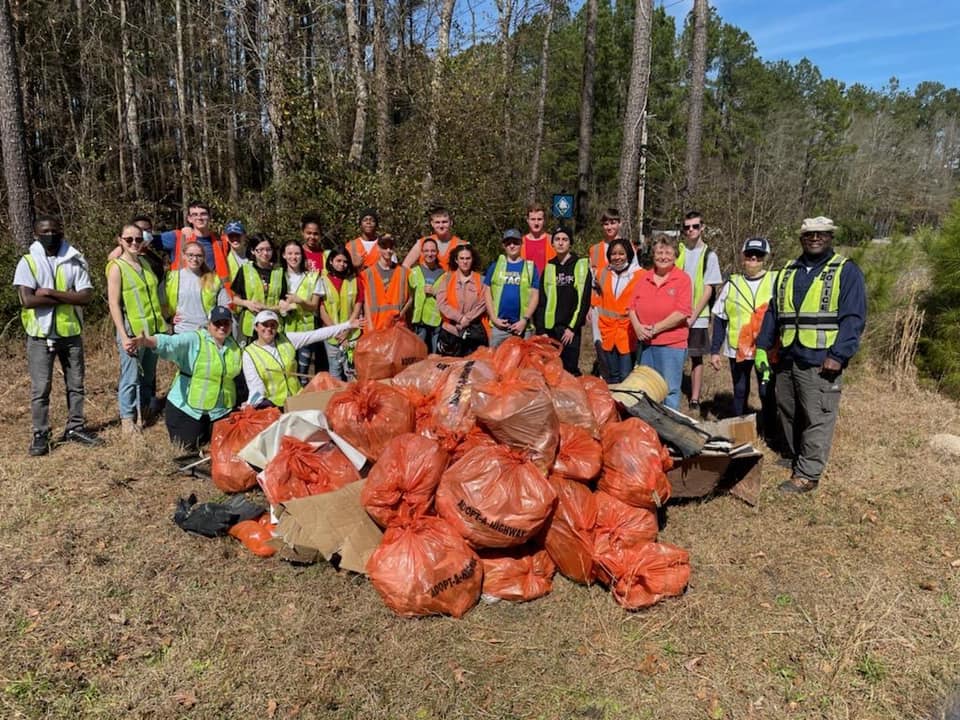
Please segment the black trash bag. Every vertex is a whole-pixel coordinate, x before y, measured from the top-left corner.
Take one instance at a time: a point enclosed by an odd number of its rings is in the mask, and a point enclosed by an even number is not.
[[[265,511],[263,507],[248,501],[241,495],[231,496],[225,503],[209,503],[197,504],[196,494],[191,494],[188,499],[180,498],[177,503],[177,507],[173,517],[174,522],[183,530],[207,537],[226,535],[229,528],[241,521],[257,519]]]

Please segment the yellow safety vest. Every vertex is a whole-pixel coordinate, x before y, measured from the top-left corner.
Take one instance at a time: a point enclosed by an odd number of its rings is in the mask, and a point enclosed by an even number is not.
[[[237,397],[235,379],[242,372],[242,351],[232,337],[227,337],[222,355],[216,343],[205,330],[196,330],[199,337],[199,348],[190,377],[186,399],[188,405],[198,411],[207,412],[215,408],[221,395],[223,406],[229,409],[235,406]],[[187,375],[179,369],[177,375]]]
[[[324,308],[330,317],[333,324],[340,324],[349,320],[358,298],[357,283],[357,278],[343,279],[339,292],[326,274],[323,278],[325,286]],[[326,341],[333,345],[338,345],[339,341],[335,338],[330,338]],[[357,329],[352,332],[352,337],[359,337],[361,331]]]
[[[201,301],[202,306],[207,317],[216,305],[222,285],[221,279],[211,272],[215,279],[205,288],[204,275],[199,278]],[[181,272],[191,272],[188,270],[171,270],[166,273],[165,288],[165,294],[168,310],[175,313],[179,306],[179,281]]]
[[[76,306],[64,302],[53,307],[53,328],[57,336],[63,338],[80,335],[82,331],[82,321]],[[36,338],[43,338],[48,337],[41,328],[34,308],[22,308],[20,315],[23,326],[27,335]],[[54,279],[54,289],[63,292],[70,290],[67,284],[65,264],[60,263],[56,269]],[[39,284],[35,257],[27,254],[23,256],[35,280]]]
[[[414,291],[414,298],[412,322],[437,327],[441,324],[441,317],[437,308],[435,296],[428,296],[425,291],[426,284],[426,278],[423,272],[423,265],[418,264],[410,270],[409,285]],[[434,288],[445,273],[441,273],[432,284]]]
[[[260,378],[264,382],[266,398],[277,407],[283,407],[286,398],[300,392],[301,386],[297,378],[296,349],[283,333],[278,333],[275,343],[280,358],[279,362],[275,356],[256,342],[250,343],[244,348],[244,352],[248,353]]]
[[[542,284],[546,300],[544,316],[544,329],[553,329],[556,323],[556,316],[557,294],[556,290],[557,266],[549,261],[545,267]],[[590,272],[589,262],[588,258],[580,258],[574,263],[574,284],[577,294],[577,305],[569,324],[569,328],[573,331],[576,320],[580,313],[584,287]]]
[[[262,280],[258,272],[251,262],[241,266],[244,282],[245,299],[274,307],[279,303],[284,270],[278,266],[272,268],[268,283],[267,292],[265,296]],[[246,337],[251,337],[255,334],[254,321],[255,314],[244,308],[241,317],[241,331]]]
[[[507,257],[501,254],[497,260],[491,279],[491,290],[494,308],[495,312],[499,312],[501,295],[506,282]],[[527,310],[535,266],[532,260],[524,260],[520,273],[520,317],[524,317]]]
[[[693,278],[693,299],[692,303],[694,307],[698,304],[704,293],[704,278],[708,253],[710,252],[708,246],[704,244],[703,249],[700,255],[696,272]],[[679,245],[678,255],[674,265],[681,269],[686,270],[685,266],[687,250],[685,245],[682,241]],[[705,304],[698,317],[709,317],[710,311],[709,302]]]
[[[107,262],[107,272],[113,263],[119,267],[121,275],[121,302],[124,314],[134,336],[140,336],[145,330],[148,336],[167,331],[167,325],[161,313],[161,305],[158,295],[158,280],[148,266],[142,264],[139,272],[121,257]]]
[[[283,320],[285,331],[309,331],[316,328],[316,322],[315,313],[297,306],[291,309]],[[302,299],[307,300],[313,295],[320,277],[320,273],[316,271],[308,271],[304,276],[301,282],[293,294]]]
[[[796,260],[781,271],[777,286],[777,309],[781,332],[781,345],[787,348],[797,340],[802,347],[821,350],[830,348],[836,340],[839,328],[839,312],[840,278],[842,267],[847,261],[846,257],[836,254],[824,265],[809,287],[797,309],[793,293],[794,279],[798,270],[804,267]]]
[[[741,274],[730,275],[729,286],[724,303],[724,311],[727,317],[727,346],[735,351],[738,346],[741,329],[749,322],[752,315],[757,308],[770,301],[772,296],[777,274],[773,271],[768,271],[762,278],[757,288],[756,296],[752,293],[748,280]]]

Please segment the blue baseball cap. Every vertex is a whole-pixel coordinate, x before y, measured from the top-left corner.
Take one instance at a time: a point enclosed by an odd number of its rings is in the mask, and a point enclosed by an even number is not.
[[[209,322],[214,323],[227,320],[233,320],[233,315],[227,307],[221,305],[217,305],[211,311],[209,317]]]
[[[225,234],[229,235],[234,234],[242,235],[246,234],[244,226],[239,220],[234,220],[227,223],[224,230]]]

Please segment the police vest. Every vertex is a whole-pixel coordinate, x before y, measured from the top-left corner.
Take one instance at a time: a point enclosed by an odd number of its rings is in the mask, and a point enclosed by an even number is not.
[[[499,255],[491,279],[491,291],[495,312],[499,312],[501,298],[503,289],[506,283],[507,273],[507,258],[503,255]],[[520,315],[524,318],[527,309],[534,271],[534,262],[529,260],[524,260],[520,273]]]
[[[423,270],[424,266],[419,264],[410,270],[409,283],[414,292],[414,298],[412,322],[437,327],[441,324],[441,317],[438,310],[435,296],[428,296],[425,291],[427,283]],[[433,281],[432,286],[436,289],[438,282],[443,278],[443,273]]]
[[[79,313],[74,305],[62,303],[53,307],[53,328],[57,336],[63,338],[80,335],[82,330],[82,321]],[[34,308],[22,308],[20,315],[24,329],[27,335],[36,338],[43,338],[47,336],[41,328]],[[54,280],[54,289],[63,292],[70,290],[67,283],[65,264],[61,263],[56,268]],[[35,258],[27,253],[23,256],[35,280],[39,284]]]
[[[128,322],[133,336],[139,336],[145,331],[150,336],[167,330],[167,325],[161,313],[161,305],[158,295],[158,282],[156,277],[148,267],[142,265],[139,271],[122,258],[118,258],[108,261],[107,271],[113,263],[121,270],[121,302],[125,318]]]
[[[765,274],[757,287],[756,296],[752,291],[748,280],[741,274],[730,275],[728,289],[724,304],[724,311],[728,319],[727,336],[727,347],[735,350],[738,346],[741,329],[749,322],[754,312],[763,305],[769,302],[772,296],[777,274],[771,271]]]
[[[241,266],[244,280],[245,299],[273,307],[279,303],[280,293],[283,277],[283,269],[278,266],[272,268],[269,278],[267,290],[265,295],[262,281],[259,273],[252,263]],[[254,321],[255,314],[244,308],[241,320],[241,331],[246,337],[251,337],[255,334]]]
[[[708,253],[712,251],[704,244],[700,254],[696,271],[693,277],[693,306],[695,307],[703,296],[704,292],[704,278]],[[685,266],[687,251],[686,245],[681,241],[675,265],[679,268],[685,270]],[[709,317],[710,311],[709,303],[706,303],[700,313],[698,317],[702,318]]]
[[[190,379],[186,395],[186,402],[192,408],[200,412],[208,412],[216,408],[222,393],[222,406],[229,409],[235,407],[237,397],[235,379],[242,370],[242,351],[232,337],[227,337],[221,354],[221,349],[205,330],[196,330],[199,340],[198,353],[190,375],[179,369],[177,375],[189,376]]]
[[[781,345],[787,348],[797,340],[802,347],[819,350],[828,349],[834,344],[839,330],[839,305],[841,269],[848,259],[835,253],[813,280],[798,308],[793,294],[796,272],[804,267],[798,260],[790,264],[780,273],[777,284],[777,308],[781,331]]]
[[[222,285],[220,278],[214,275],[211,283],[206,276],[200,276],[199,280],[201,304],[207,316],[216,305]],[[166,274],[165,287],[165,294],[168,310],[175,312],[179,308],[180,296],[180,272],[191,272],[187,270],[171,270]]]
[[[300,306],[296,306],[290,310],[284,320],[284,330],[289,331],[309,331],[316,328],[316,317],[314,312]],[[309,301],[314,293],[321,274],[316,271],[311,271],[304,274],[303,278],[293,294],[304,300]]]
[[[277,407],[283,407],[286,398],[300,392],[301,387],[296,375],[296,349],[283,333],[278,333],[275,343],[275,347],[279,355],[279,359],[255,341],[244,348],[253,363],[257,373],[264,385],[266,398]]]
[[[557,279],[557,266],[553,263],[548,263],[545,267],[542,284],[546,300],[544,315],[544,329],[553,329],[556,323],[557,289],[556,283]],[[590,273],[589,262],[586,258],[579,258],[574,265],[574,284],[577,294],[577,304],[568,326],[570,330],[575,330],[576,321],[580,313],[583,299],[583,291]]]

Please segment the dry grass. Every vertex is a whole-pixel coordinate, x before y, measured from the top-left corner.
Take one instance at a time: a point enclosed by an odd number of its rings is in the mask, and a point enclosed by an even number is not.
[[[367,581],[322,565],[303,567],[253,557],[232,539],[205,540],[184,534],[170,520],[176,498],[194,491],[207,500],[217,492],[200,481],[170,474],[173,454],[162,427],[149,429],[142,441],[124,441],[115,428],[104,431],[109,445],[96,451],[65,445],[46,458],[28,459],[28,385],[20,347],[9,347],[3,363],[0,510],[2,640],[0,717],[403,718],[919,718],[933,712],[959,681],[960,569],[953,566],[960,555],[960,472],[955,464],[928,455],[925,439],[937,432],[960,432],[957,405],[916,389],[895,393],[883,379],[862,371],[845,392],[834,454],[822,488],[814,497],[785,498],[774,490],[788,472],[768,462],[759,510],[726,496],[671,507],[663,538],[690,550],[695,571],[687,595],[639,614],[624,613],[601,588],[580,588],[558,577],[553,594],[528,605],[482,605],[462,619],[400,620],[387,611]],[[90,421],[105,423],[114,416],[115,351],[108,349],[89,358]],[[55,383],[55,428],[63,428],[62,382]],[[710,383],[727,380],[707,370]]]

